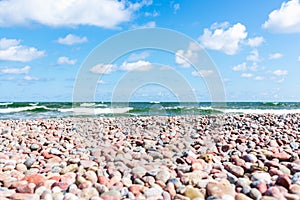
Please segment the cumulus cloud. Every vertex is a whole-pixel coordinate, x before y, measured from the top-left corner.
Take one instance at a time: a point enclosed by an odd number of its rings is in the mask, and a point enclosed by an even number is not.
[[[256,37],[254,38],[249,38],[247,41],[247,45],[251,46],[252,47],[257,47],[261,45],[264,41],[264,38],[262,37]]]
[[[257,76],[253,78],[255,79],[253,80],[261,81],[265,79],[265,77],[261,76]]]
[[[75,59],[71,59],[67,57],[63,56],[61,57],[59,57],[57,61],[57,64],[67,64],[72,65],[76,64],[77,60]]]
[[[299,33],[300,31],[300,7],[299,0],[291,0],[287,2],[283,2],[280,9],[277,9],[273,11],[269,14],[268,19],[262,26],[263,28],[268,29],[274,32],[283,33]]]
[[[25,76],[24,79],[26,81],[39,81],[40,79],[36,77],[29,76]]]
[[[253,62],[251,66],[248,66],[246,62],[244,62],[240,64],[233,67],[232,68],[233,71],[256,71],[258,68],[258,66],[256,62]]]
[[[173,5],[173,9],[175,11],[173,11],[175,15],[180,8],[180,4],[178,3],[177,3]]]
[[[30,66],[26,66],[22,68],[9,68],[7,67],[0,69],[0,74],[28,74],[31,67]]]
[[[93,73],[98,74],[109,74],[114,71],[115,71],[117,67],[115,66],[117,65],[111,64],[98,64],[94,66],[89,70]]]
[[[138,25],[133,25],[132,27],[133,29],[140,28],[152,28],[156,27],[156,22],[155,21],[152,21],[148,22],[146,24]]]
[[[200,46],[197,44],[193,42],[191,42],[187,50],[180,50],[176,51],[175,58],[175,62],[185,68],[190,67],[190,63],[186,61],[186,59],[190,61],[191,62],[196,62],[198,60],[198,56],[197,51],[201,50],[200,49]]]
[[[247,60],[256,62],[259,61],[260,61],[259,54],[257,49],[255,49],[250,52],[251,54],[245,58],[247,59]]]
[[[88,41],[87,37],[81,37],[71,34],[69,34],[63,38],[59,38],[57,41],[58,43],[66,45],[70,45],[84,43]]]
[[[269,57],[270,60],[282,58],[280,57],[284,56],[280,53],[273,53],[275,54],[270,54]]]
[[[145,6],[152,4],[152,0],[142,0],[142,1],[133,3],[128,1],[108,0],[89,0],[85,1],[79,0],[66,0],[62,1],[52,0],[28,0],[24,1],[16,0],[11,0],[9,1],[0,1],[0,26],[27,25],[33,23],[37,23],[49,26],[66,26],[89,25],[107,28],[115,28],[121,23],[130,21],[134,12]]]
[[[241,43],[247,36],[246,28],[243,24],[239,23],[236,24],[230,27],[230,26],[226,23],[224,27],[224,22],[223,24],[220,28],[216,28],[216,24],[209,29],[208,28],[204,29],[204,33],[199,38],[199,39],[203,45],[205,47],[209,49],[222,51],[228,55],[232,55],[236,54],[239,49]]]
[[[152,64],[150,62],[142,60],[138,60],[140,61],[132,62],[126,62],[122,63],[122,65],[120,67],[121,70],[128,71],[147,71],[151,69],[152,68]]]
[[[248,78],[254,77],[253,76],[253,74],[249,73],[243,73],[242,72],[241,77]]]
[[[283,76],[288,74],[288,71],[286,70],[281,70],[279,69],[274,71],[273,70],[273,74],[277,76]]]
[[[45,55],[45,51],[41,51],[33,47],[30,47],[24,46],[20,44],[22,42],[19,40],[13,39],[1,38],[0,41],[0,60],[13,61],[24,62],[28,62],[34,59]]]
[[[145,52],[137,53],[133,53],[128,57],[127,61],[131,62],[132,61],[136,61],[145,59],[149,57],[150,56],[149,52],[143,51]]]
[[[211,75],[214,74],[213,70],[201,70],[197,71],[193,71],[192,74],[194,76],[206,77]]]

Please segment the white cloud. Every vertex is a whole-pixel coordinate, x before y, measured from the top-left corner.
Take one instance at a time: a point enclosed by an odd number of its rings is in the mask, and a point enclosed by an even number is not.
[[[151,5],[152,1],[144,0],[140,2],[132,3],[128,1],[108,0],[90,0],[86,1],[78,0],[66,0],[62,1],[46,0],[41,1],[39,0],[28,0],[24,1],[16,0],[11,0],[9,1],[0,1],[0,26],[27,25],[33,23],[37,23],[49,26],[66,26],[89,25],[107,28],[114,28],[121,24],[121,23],[130,21],[134,12],[140,9],[141,7]]]
[[[0,74],[28,74],[31,67],[30,66],[26,66],[22,68],[6,68],[8,67],[1,69],[0,70]]]
[[[174,12],[176,15],[177,12],[180,8],[180,4],[178,3],[177,3],[173,5]]]
[[[214,28],[217,27],[214,23],[214,26],[209,29],[204,29],[204,31],[203,35],[199,37],[199,39],[205,48],[222,51],[228,55],[232,55],[236,54],[239,49],[240,45],[240,44],[247,36],[246,27],[242,24],[238,23],[230,27],[222,28]]]
[[[257,37],[253,38],[249,38],[247,42],[248,45],[252,47],[257,47],[261,45],[264,41],[264,38],[262,37]]]
[[[254,80],[261,81],[265,79],[265,77],[261,76],[256,76],[254,79]]]
[[[159,12],[155,11],[151,12],[145,12],[145,16],[148,17],[155,17],[159,16]]]
[[[70,45],[84,43],[88,41],[87,37],[81,37],[71,34],[69,34],[63,38],[60,38],[56,41],[61,44]]]
[[[214,74],[213,70],[202,70],[198,71],[193,71],[192,74],[194,76],[206,77],[211,75]]]
[[[243,73],[242,72],[241,77],[248,78],[254,77],[253,76],[253,74],[249,73]]]
[[[289,74],[288,73],[288,71],[286,70],[282,70],[278,69],[278,70],[273,71],[273,74],[277,76],[281,76]]]
[[[248,66],[246,62],[243,62],[243,63],[233,67],[232,70],[235,71],[256,71],[258,68],[258,66],[256,62],[253,62],[251,66]]]
[[[145,59],[149,57],[151,55],[147,52],[145,51],[141,53],[133,53],[128,57],[127,61],[131,62],[132,61],[136,61]]]
[[[152,21],[148,22],[146,24],[140,25],[133,25],[132,27],[133,29],[140,28],[152,28],[156,27],[156,22],[155,21]]]
[[[280,57],[284,56],[280,53],[273,53],[275,54],[270,54],[269,57],[270,60],[282,58]]]
[[[111,64],[98,64],[94,66],[89,70],[93,73],[98,74],[109,74],[114,71],[115,71],[117,67],[115,66],[117,65]]]
[[[13,61],[24,62],[28,62],[34,59],[45,55],[45,53],[44,51],[40,51],[33,47],[29,47],[21,45],[20,46],[21,41],[19,40],[13,39],[1,38],[0,41],[0,60]]]
[[[29,81],[36,81],[41,80],[39,78],[30,76],[26,76],[25,75],[24,80]]]
[[[255,49],[250,52],[251,53],[249,56],[248,55],[246,59],[250,61],[252,61],[256,62],[260,60],[258,51],[259,50]]]
[[[300,63],[300,57],[299,55],[298,60]]]
[[[198,44],[192,42],[191,44],[190,42],[188,49],[186,51],[182,50],[180,50],[176,51],[175,60],[175,62],[185,68],[190,67],[190,63],[186,61],[186,59],[193,63],[194,61],[195,63],[198,59],[198,56],[197,51],[201,50],[200,49]]]
[[[20,44],[20,40],[13,39],[1,38],[0,41],[0,50],[8,49],[10,47],[16,46]]]
[[[140,60],[136,62],[132,62],[130,63],[126,62],[122,63],[122,65],[120,67],[121,70],[128,71],[147,71],[151,69],[152,68],[152,64],[151,63],[147,61]]]
[[[57,64],[67,64],[72,65],[76,64],[77,60],[75,59],[71,59],[67,57],[63,56],[61,57],[59,57],[57,61]]]
[[[299,0],[291,0],[287,2],[283,2],[280,9],[275,10],[270,13],[269,16],[268,20],[262,25],[263,28],[268,29],[274,32],[283,33],[293,33],[300,32],[300,7]]]

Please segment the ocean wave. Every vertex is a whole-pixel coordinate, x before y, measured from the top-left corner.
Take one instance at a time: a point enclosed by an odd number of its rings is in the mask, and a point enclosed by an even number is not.
[[[14,103],[12,102],[2,102],[4,103],[0,103],[0,106],[4,106],[11,105]]]
[[[224,113],[235,113],[252,114],[291,114],[300,113],[300,109],[220,109],[219,111],[223,112]]]
[[[53,110],[55,109],[48,108],[45,106],[27,106],[23,107],[19,107],[5,108],[0,108],[0,113],[15,113],[28,111],[41,110],[41,109],[46,110]]]
[[[119,114],[126,113],[133,109],[132,107],[128,107],[112,108],[92,108],[80,107],[77,107],[73,108],[62,108],[57,110],[60,112],[70,112],[76,115],[90,115],[107,114]]]

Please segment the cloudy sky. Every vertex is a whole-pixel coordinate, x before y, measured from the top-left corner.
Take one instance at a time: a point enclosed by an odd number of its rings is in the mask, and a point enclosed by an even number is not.
[[[0,101],[72,101],[74,85],[79,71],[83,64],[95,47],[115,35],[130,30],[141,28],[153,28],[157,27],[170,29],[186,35],[203,47],[214,63],[223,83],[227,101],[300,101],[300,0],[291,0],[287,1],[277,0],[268,1],[254,0],[237,1],[231,0],[222,1],[212,0],[207,1],[191,0],[180,1],[140,0],[135,1],[99,0],[43,0],[1,0],[0,8]],[[95,92],[95,101],[110,101],[114,88],[126,73],[134,71],[146,71],[158,64],[162,69],[171,68],[187,80],[199,101],[210,101],[210,96],[204,78],[211,75],[210,70],[196,71],[185,59],[193,59],[193,44],[184,49],[178,49],[174,54],[153,49],[140,49],[123,55],[112,63],[99,63],[90,68],[89,73],[101,75],[97,83],[97,88]],[[155,85],[145,85],[132,93],[132,100],[141,101],[162,100],[174,100],[172,89]],[[165,77],[171,82],[174,78],[170,75]]]

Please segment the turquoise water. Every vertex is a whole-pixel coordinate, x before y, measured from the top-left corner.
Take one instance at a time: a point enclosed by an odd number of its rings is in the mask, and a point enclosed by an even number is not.
[[[118,103],[105,102],[85,103],[59,102],[43,102],[39,103],[33,102],[2,102],[0,105],[0,119],[18,119],[51,118],[74,117],[115,116],[140,116],[163,115],[167,116],[182,115],[204,115],[228,113],[273,113],[277,114],[294,113],[300,113],[300,102],[231,102],[215,104],[208,102],[193,103],[165,102],[140,102]]]

